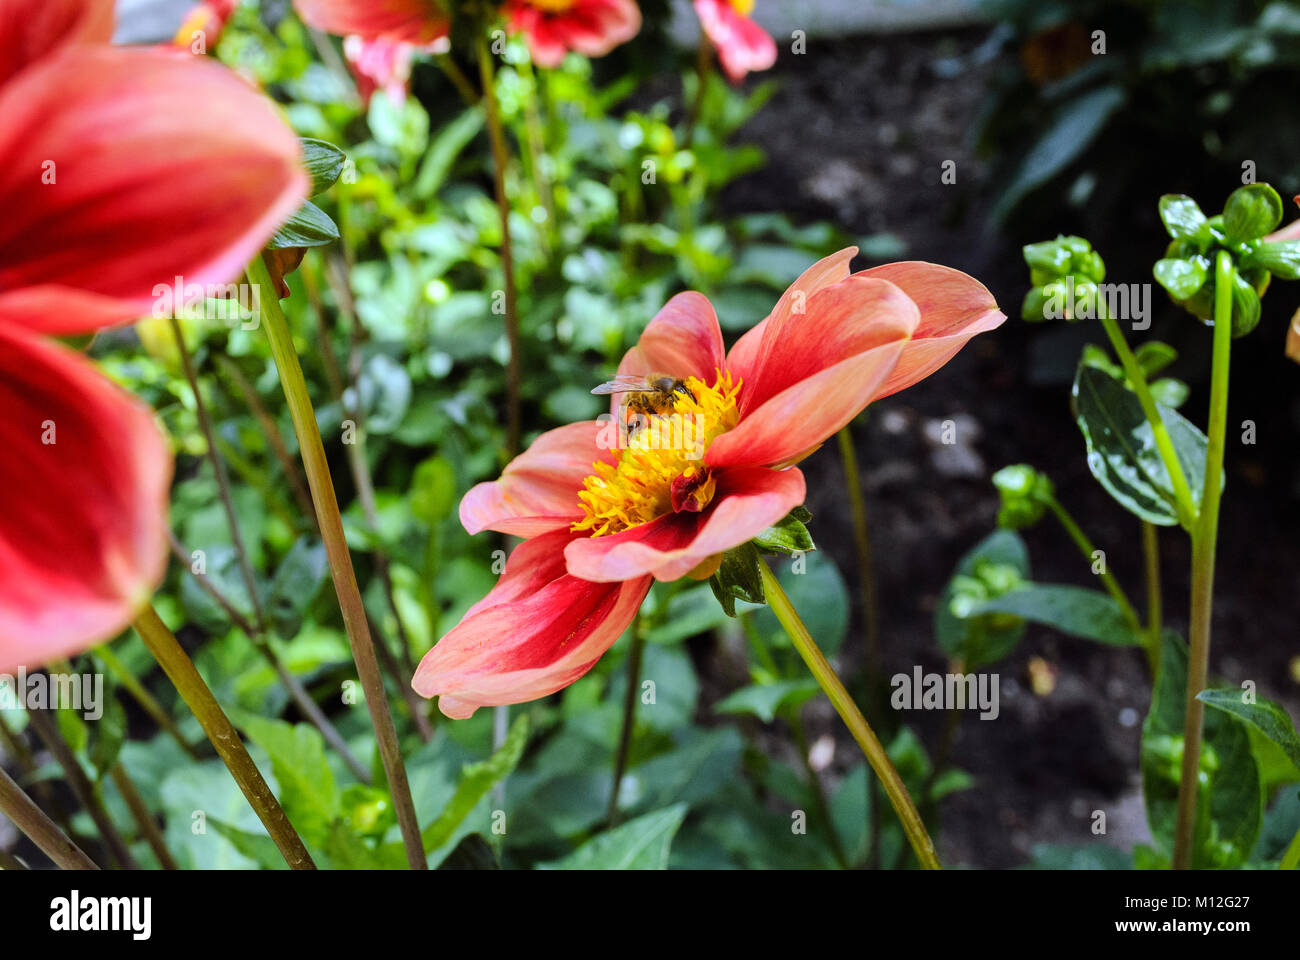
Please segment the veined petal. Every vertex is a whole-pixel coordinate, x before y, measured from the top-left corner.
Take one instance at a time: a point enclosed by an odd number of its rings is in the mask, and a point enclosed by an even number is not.
[[[881,397],[893,394],[925,378],[948,362],[973,336],[996,328],[1006,320],[990,292],[980,283],[963,272],[945,266],[919,261],[907,261],[888,264],[862,271],[853,276],[883,279],[900,288],[917,306],[920,312],[920,321],[897,366],[882,390]]]
[[[657,373],[682,378],[695,376],[711,384],[716,378],[716,372],[725,365],[725,352],[722,334],[714,309],[706,297],[694,291],[677,294],[660,310],[647,326],[635,346],[626,353],[618,369],[620,375]]]
[[[728,368],[736,378],[747,383],[753,380],[764,359],[763,336],[770,321],[785,324],[795,310],[806,310],[807,299],[825,287],[845,279],[850,275],[849,264],[858,251],[857,247],[847,247],[818,261],[805,270],[783,294],[769,315],[739,338],[727,356]]]
[[[93,43],[108,44],[111,40],[114,25],[113,4],[104,0],[6,0],[0,6],[0,87],[28,66],[68,45],[78,43]]]
[[[648,590],[652,579],[646,576],[620,583],[594,583],[578,579],[565,572],[563,550],[573,534],[557,530],[525,542],[512,553],[501,582],[423,657],[411,685],[424,697],[440,696],[439,708],[451,718],[469,717],[478,707],[524,702],[552,694],[583,676],[628,627]]]
[[[885,280],[857,275],[819,289],[800,304],[802,309],[777,311],[766,321],[757,365],[750,370],[741,393],[741,421],[777,394],[852,356],[888,343],[907,340],[921,321],[918,307],[901,289]],[[828,397],[827,402],[834,403],[836,398]]]
[[[566,527],[583,516],[578,494],[585,478],[594,472],[594,464],[599,461],[615,462],[617,457],[611,446],[602,444],[603,435],[617,436],[617,427],[597,420],[567,425],[544,433],[523,453],[508,464],[499,480],[478,484],[467,493],[460,505],[460,519],[467,531],[473,534],[489,529],[522,537],[531,537],[549,531]]]
[[[420,45],[428,44],[447,36],[450,26],[449,15],[440,0],[294,0],[294,5],[302,19],[308,24],[328,33],[339,35],[357,34],[366,39],[384,39]]]
[[[759,467],[737,467],[716,473],[717,489],[710,506],[700,513],[678,512],[610,536],[573,539],[564,550],[569,573],[587,580],[607,582],[624,580],[649,574],[660,580],[671,581],[686,575],[705,560],[748,541],[778,521],[806,499],[805,479],[798,469],[776,470]]]
[[[877,396],[898,362],[907,344],[907,340],[896,340],[851,356],[792,385],[747,414],[736,428],[717,438],[706,453],[705,460],[710,467],[727,467],[758,464],[777,465],[799,460],[853,420]]]
[[[299,164],[299,143],[269,101],[219,64],[173,51],[83,46],[47,58],[0,89],[0,204],[8,212],[0,226],[0,320],[56,333],[87,330],[149,313],[162,288],[169,292],[178,276],[186,284],[218,284],[232,280],[306,195],[307,179]]]
[[[5,452],[0,464],[0,624],[0,674],[20,664],[33,667],[109,639],[126,627],[165,572],[167,507],[172,468],[171,455],[150,410],[111,383],[80,355],[20,330],[0,325],[0,446]]]

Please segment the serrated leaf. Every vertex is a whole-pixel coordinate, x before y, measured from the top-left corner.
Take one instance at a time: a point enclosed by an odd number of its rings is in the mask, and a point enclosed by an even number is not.
[[[1178,523],[1172,484],[1137,396],[1107,373],[1089,365],[1079,366],[1073,390],[1075,416],[1086,442],[1089,470],[1124,508],[1149,522],[1170,527]],[[1204,434],[1172,408],[1157,404],[1157,409],[1169,433],[1195,503],[1199,505],[1208,442]]]
[[[796,552],[807,552],[816,549],[804,522],[797,518],[793,512],[752,540],[759,550],[789,555]]]
[[[1197,698],[1208,705],[1229,714],[1254,727],[1267,738],[1281,748],[1296,767],[1300,769],[1300,738],[1290,717],[1282,707],[1268,699],[1258,699],[1253,703],[1243,702],[1243,690],[1213,689],[1199,692]]]
[[[1000,613],[1013,615],[1052,627],[1069,635],[1115,646],[1143,646],[1143,639],[1127,621],[1115,600],[1104,592],[1065,584],[1036,584],[1030,583],[986,602],[976,610],[976,614]]]
[[[331,769],[326,759],[324,739],[314,727],[306,723],[292,724],[239,711],[231,716],[251,739],[268,754],[280,793],[280,802],[297,831],[310,843],[324,844],[330,832],[332,822],[340,815],[340,795]]]
[[[538,869],[629,870],[667,868],[671,844],[686,815],[688,807],[685,803],[680,803],[639,817],[592,839],[567,856],[558,860],[537,864]]]
[[[513,771],[523,754],[529,734],[528,714],[520,714],[513,723],[503,745],[485,761],[465,765],[454,793],[437,819],[421,832],[425,853],[430,854],[449,842],[457,829],[478,803],[497,783]]]
[[[297,211],[274,234],[266,246],[270,250],[322,246],[339,239],[338,227],[326,213],[310,201],[304,201]]]
[[[300,138],[302,150],[302,164],[310,179],[309,196],[316,196],[323,193],[335,184],[340,176],[346,161],[346,154],[336,146],[325,141],[311,138]]]

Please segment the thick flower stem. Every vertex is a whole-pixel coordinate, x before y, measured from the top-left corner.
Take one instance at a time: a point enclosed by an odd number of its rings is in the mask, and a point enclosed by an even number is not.
[[[1166,426],[1151,394],[1144,374],[1116,321],[1106,310],[1101,310],[1101,319],[1103,326],[1151,427],[1158,452],[1170,476],[1179,520],[1184,528],[1191,531],[1197,518],[1197,510],[1183,469]]]
[[[866,640],[866,664],[868,671],[873,673],[879,669],[881,655],[878,604],[872,547],[865,500],[850,424],[841,429],[837,436],[844,469],[858,559],[858,569],[863,606]]]
[[[887,794],[921,866],[926,869],[941,869],[932,841],[902,780],[883,746],[811,636],[766,562],[760,558],[759,567],[762,583],[769,605],[820,686],[859,745]]]
[[[635,721],[635,710],[640,682],[640,672],[647,631],[643,615],[639,614],[634,621],[627,665],[627,687],[624,697],[621,732],[615,762],[607,820],[609,829],[616,826],[619,818],[618,802],[621,784],[626,771]]]
[[[36,805],[0,766],[0,812],[34,843],[59,867],[66,870],[98,870],[98,866]]]
[[[512,459],[519,451],[521,430],[520,399],[520,340],[518,324],[517,301],[510,224],[510,205],[506,190],[506,173],[508,153],[495,86],[494,65],[485,37],[481,34],[478,41],[478,56],[485,108],[493,158],[494,191],[500,219],[501,237],[501,256],[504,279],[505,323],[509,352],[507,368],[507,459]]]
[[[1204,704],[1196,697],[1207,685],[1216,550],[1226,432],[1231,338],[1231,293],[1236,274],[1229,253],[1220,251],[1216,267],[1215,314],[1207,452],[1201,512],[1192,539],[1192,573],[1187,692],[1182,763],[1178,802],[1178,812],[1172,865],[1176,869],[1188,869],[1192,864],[1198,790]]]
[[[1049,508],[1088,562],[1092,564],[1097,551],[1093,543],[1069,513],[1053,496],[1046,504]],[[1098,575],[1107,591],[1115,601],[1129,625],[1135,629],[1139,628],[1140,623],[1136,612],[1123,589],[1109,569],[1109,564],[1103,557],[1102,572]]]
[[[259,255],[251,261],[247,273],[259,290],[263,319],[297,437],[346,631],[377,740],[410,868],[420,870],[427,869],[417,818],[358,583],[355,575],[329,467],[311,399],[288,324],[279,305],[278,294]]]
[[[315,869],[315,865],[307,849],[248,753],[234,727],[189,657],[153,607],[147,607],[132,625],[194,715],[291,869]]]

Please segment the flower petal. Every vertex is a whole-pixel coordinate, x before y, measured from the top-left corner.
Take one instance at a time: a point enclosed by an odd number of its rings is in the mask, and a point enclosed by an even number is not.
[[[747,382],[752,381],[764,357],[762,346],[767,324],[777,317],[777,323],[785,323],[795,309],[805,309],[808,298],[825,287],[845,279],[850,275],[849,263],[859,250],[855,247],[847,247],[818,261],[804,271],[783,294],[769,315],[739,338],[727,356],[727,366],[735,378]]]
[[[684,379],[694,375],[711,384],[716,378],[716,371],[725,365],[725,352],[722,334],[713,306],[702,294],[692,291],[676,295],[660,310],[647,326],[635,346],[626,353],[618,369],[618,374],[664,374]]]
[[[634,0],[578,0],[563,10],[546,10],[525,0],[511,0],[506,7],[506,14],[512,30],[526,35],[534,63],[547,68],[558,67],[569,49],[591,57],[603,56],[617,46],[633,38],[641,27],[641,14]]]
[[[147,599],[165,571],[167,506],[172,469],[171,455],[150,410],[112,384],[81,356],[20,330],[0,326],[0,446],[6,453],[0,460],[0,584],[0,674],[20,664],[30,667],[80,651],[120,633]]]
[[[712,502],[702,513],[673,513],[611,536],[573,539],[565,549],[568,572],[587,580],[610,582],[651,574],[658,580],[671,581],[686,575],[705,560],[748,541],[778,521],[804,501],[806,490],[804,477],[798,469],[775,470],[759,467],[737,467],[716,473],[717,489]]]
[[[97,43],[108,44],[111,40],[114,25],[113,4],[104,0],[6,0],[0,7],[0,86],[26,67],[68,45],[76,43]]]
[[[421,45],[431,43],[447,36],[450,28],[450,17],[439,0],[294,0],[294,5],[302,19],[308,24],[328,33],[339,35],[357,34],[366,39],[384,39]]]
[[[299,166],[299,143],[269,101],[219,64],[173,51],[83,46],[67,49],[19,75],[0,91],[0,204],[7,211],[0,232],[0,319],[53,333],[88,330],[148,313],[164,285],[168,293],[178,276],[187,284],[222,284],[234,278],[307,193],[306,176]]]
[[[859,272],[856,276],[883,279],[899,287],[920,309],[920,322],[894,371],[879,396],[889,396],[927,377],[945,364],[976,334],[994,329],[1006,320],[990,292],[980,283],[963,272],[944,266],[917,261],[888,264]]]
[[[602,445],[607,430],[611,439],[617,436],[616,428],[605,422],[587,421],[567,425],[544,433],[522,454],[509,463],[498,480],[478,484],[467,493],[460,505],[460,519],[467,532],[474,534],[488,529],[523,537],[529,537],[566,527],[583,516],[578,494],[585,478],[593,473],[596,461],[616,462],[617,457],[612,445]]]
[[[630,625],[652,581],[646,576],[622,583],[591,583],[569,575],[564,568],[563,547],[574,536],[566,531],[555,531],[524,542],[511,555],[501,582],[423,657],[411,685],[424,697],[440,696],[439,707],[448,717],[463,718],[472,715],[478,707],[525,702],[554,693],[583,676]]]
[[[694,5],[704,31],[717,51],[720,62],[731,81],[738,83],[751,71],[765,70],[772,67],[777,57],[777,50],[774,38],[751,18],[740,14],[728,0],[696,0]]]

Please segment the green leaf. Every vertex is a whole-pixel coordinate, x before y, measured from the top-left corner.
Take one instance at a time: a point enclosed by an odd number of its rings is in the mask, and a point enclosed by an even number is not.
[[[1265,242],[1260,244],[1242,260],[1243,266],[1264,268],[1282,279],[1293,280],[1300,278],[1300,240]]]
[[[1201,237],[1208,221],[1194,199],[1189,196],[1178,194],[1166,194],[1160,198],[1158,205],[1159,215],[1171,237],[1175,239],[1195,239]]]
[[[688,807],[682,802],[666,808],[642,816],[592,839],[564,858],[536,865],[540,869],[627,870],[667,869],[671,844],[686,815]]]
[[[1195,294],[1205,283],[1207,276],[1207,267],[1203,257],[1163,259],[1156,262],[1153,271],[1155,278],[1169,293],[1177,301],[1187,300]]]
[[[346,154],[336,146],[325,141],[309,138],[300,138],[303,156],[302,163],[310,179],[309,196],[316,196],[326,191],[336,183],[340,176],[346,161]]]
[[[714,706],[715,712],[731,714],[753,714],[765,723],[771,723],[782,708],[788,706],[797,706],[816,697],[820,689],[814,680],[807,679],[777,681],[769,684],[754,684],[735,691]]]
[[[322,246],[339,239],[338,228],[325,212],[309,201],[304,201],[295,214],[278,229],[266,245],[268,249],[277,249]]]
[[[217,834],[229,842],[238,853],[259,865],[262,869],[281,870],[288,870],[288,864],[270,836],[264,833],[258,834],[243,830],[209,815],[206,822]]]
[[[1248,335],[1259,323],[1261,307],[1260,297],[1254,286],[1239,272],[1233,272],[1232,309],[1231,319],[1233,339]]]
[[[1259,730],[1264,736],[1281,748],[1295,765],[1300,769],[1300,738],[1289,715],[1281,706],[1267,699],[1258,699],[1252,703],[1243,702],[1243,691],[1228,689],[1210,689],[1197,693],[1197,698],[1208,705],[1229,714]]]
[[[843,577],[828,553],[812,553],[792,562],[774,565],[773,570],[780,584],[816,642],[828,656],[834,655],[843,643],[848,631],[850,606],[849,594]],[[785,647],[789,644],[788,636],[770,609],[753,611],[755,624],[769,639],[774,646]]]
[[[793,512],[752,540],[759,550],[789,555],[798,552],[807,552],[816,549],[804,522],[797,518]]]
[[[1230,714],[1212,710],[1206,714],[1200,766],[1200,783],[1192,858],[1193,868],[1233,868],[1245,862],[1253,849],[1262,823],[1262,798],[1258,769],[1245,726]],[[1183,748],[1188,655],[1186,646],[1173,631],[1166,631],[1150,710],[1143,725],[1141,751],[1143,790],[1148,822],[1158,847],[1167,856],[1172,851]]]
[[[1184,381],[1174,378],[1165,377],[1154,381],[1149,384],[1149,390],[1153,399],[1159,405],[1173,409],[1180,407],[1188,398],[1190,394],[1190,389]]]
[[[239,711],[232,717],[251,739],[268,754],[280,793],[280,802],[293,825],[308,843],[324,844],[329,835],[332,823],[340,813],[340,795],[331,769],[327,761],[323,736],[308,723],[292,724]]]
[[[435,195],[445,182],[457,158],[482,127],[485,116],[483,109],[471,107],[443,126],[429,147],[413,187],[415,197],[427,199]]]
[[[439,870],[500,870],[500,864],[490,844],[481,834],[474,833],[464,837],[438,867]]]
[[[1142,343],[1134,351],[1135,358],[1144,375],[1149,378],[1159,373],[1175,361],[1178,356],[1177,350],[1164,342],[1155,340],[1150,340]]]
[[[116,764],[127,737],[127,715],[121,702],[115,694],[115,685],[106,679],[101,705],[102,715],[98,720],[87,725],[89,729],[88,756],[100,778],[109,773]]]
[[[313,537],[303,537],[298,539],[280,564],[273,579],[267,601],[271,620],[278,634],[285,640],[290,640],[297,636],[302,626],[305,614],[318,595],[329,572],[328,560],[323,542]]]
[[[514,770],[523,754],[529,736],[529,719],[527,714],[520,714],[513,723],[504,743],[491,757],[478,763],[466,764],[463,768],[455,792],[437,819],[422,831],[422,840],[426,854],[431,854],[451,840],[456,830],[483,797],[501,780]]]
[[[1079,366],[1073,388],[1074,413],[1086,441],[1089,470],[1124,508],[1150,523],[1169,526],[1178,524],[1172,484],[1137,396],[1103,370],[1087,365]],[[1195,503],[1199,504],[1205,467],[1207,440],[1204,434],[1172,408],[1157,404],[1157,409],[1169,433]]]
[[[1009,614],[1049,626],[1069,635],[1115,646],[1142,646],[1144,640],[1127,621],[1115,599],[1100,591],[1064,584],[1036,584],[1030,583],[986,602],[976,610],[976,614],[998,613]]]
[[[1225,239],[1232,244],[1254,240],[1274,230],[1280,224],[1283,214],[1282,201],[1275,189],[1266,183],[1255,183],[1238,188],[1229,197],[1224,207],[1223,218]]]
[[[431,526],[436,524],[451,514],[456,504],[456,481],[455,470],[449,461],[439,456],[433,456],[421,462],[415,469],[411,484],[411,511],[416,518]]]
[[[750,541],[725,553],[718,570],[709,578],[709,583],[716,597],[729,617],[736,617],[735,600],[739,599],[752,603],[765,603],[765,597],[758,569],[759,553]]]

